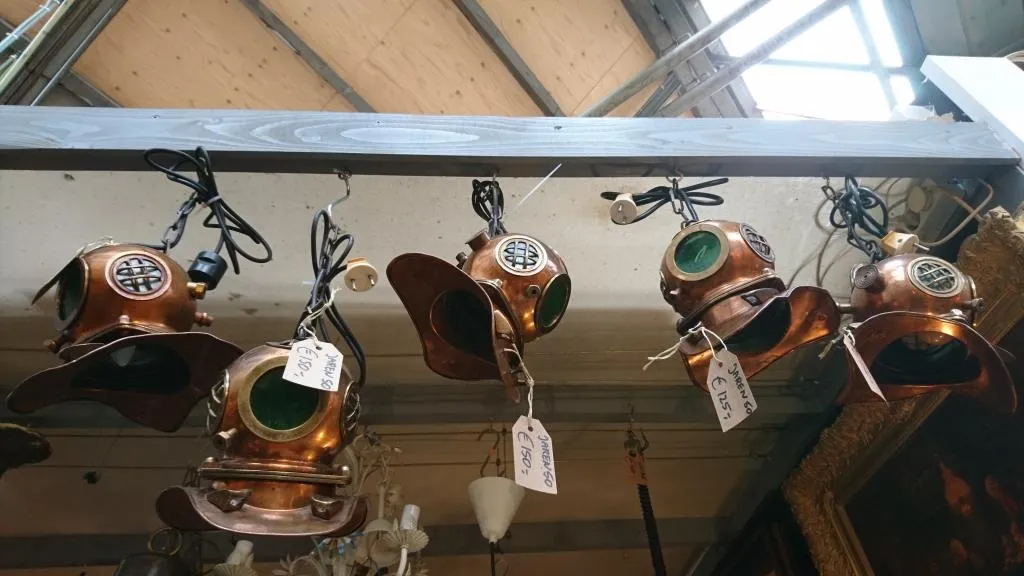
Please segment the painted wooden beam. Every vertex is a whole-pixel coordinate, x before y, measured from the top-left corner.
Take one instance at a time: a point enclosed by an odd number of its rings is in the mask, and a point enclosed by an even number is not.
[[[119,103],[101,90],[97,88],[73,70],[69,70],[60,79],[58,83],[87,105],[103,107],[120,107]],[[14,28],[11,24],[0,18],[0,36],[10,33]],[[29,42],[24,38],[19,38],[14,43],[13,48],[15,52],[22,52]]]
[[[70,566],[92,566],[115,565],[126,555],[145,551],[149,534],[83,534],[0,538],[0,569],[19,569]],[[503,551],[508,554],[610,549],[646,549],[642,522],[638,520],[605,520],[517,523],[511,527],[511,537],[501,543]],[[431,542],[423,552],[424,557],[475,555],[487,554],[488,548],[476,524],[430,526],[428,518],[425,528]],[[659,529],[664,547],[702,544],[716,540],[718,520],[714,518],[659,518]],[[307,538],[280,538],[255,536],[245,538],[254,542],[255,561],[260,562],[275,562],[289,554],[293,557],[308,553],[313,547]],[[237,536],[222,532],[204,534],[204,539],[214,545],[202,547],[205,563],[221,562]]]
[[[455,0],[456,5],[471,24],[499,58],[538,107],[548,116],[565,116],[554,98],[537,77],[507,39],[496,24],[476,0]]]
[[[617,118],[515,118],[237,110],[41,108],[0,106],[0,169],[39,170],[147,170],[141,154],[149,148],[189,149],[201,144],[212,154],[215,168],[221,171],[284,173],[331,173],[343,168],[357,174],[447,176],[542,177],[561,164],[556,177],[691,175],[752,176],[843,176],[962,177],[987,176],[995,169],[1018,164],[1018,155],[981,123],[905,122],[901,123],[816,121],[776,122],[753,119]]]
[[[375,112],[374,108],[356,92],[354,88],[347,82],[293,30],[260,0],[243,0],[241,2],[318,74],[325,82],[331,86],[354,107],[357,112]]]

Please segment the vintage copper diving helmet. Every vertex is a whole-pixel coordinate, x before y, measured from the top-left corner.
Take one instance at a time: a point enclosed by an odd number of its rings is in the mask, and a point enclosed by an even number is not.
[[[671,186],[658,186],[644,193],[627,195],[603,192],[602,197],[613,201],[611,215],[613,222],[623,225],[641,221],[666,204],[682,219],[681,230],[673,237],[663,257],[660,269],[660,286],[663,297],[680,316],[675,327],[681,338],[678,349],[692,382],[705,390],[713,351],[705,330],[717,335],[737,357],[746,377],[750,378],[795,349],[828,336],[838,328],[839,314],[832,297],[824,289],[801,286],[788,289],[775,272],[775,254],[767,240],[750,225],[724,220],[701,220],[693,206],[716,206],[724,203],[722,196],[700,190],[728,183],[728,178],[719,178],[680,188],[678,178],[670,178]],[[654,204],[638,216],[636,207]]]
[[[366,361],[361,347],[334,304],[335,292],[330,281],[344,272],[344,285],[360,292],[376,285],[377,273],[363,258],[344,261],[352,247],[353,236],[340,230],[329,209],[341,200],[316,213],[313,224],[315,278],[308,303],[290,340],[253,347],[228,366],[208,399],[207,433],[220,453],[198,465],[194,480],[165,490],[155,504],[162,522],[181,530],[225,530],[242,534],[282,536],[346,536],[361,527],[369,510],[365,497],[344,493],[352,480],[349,468],[335,461],[354,437],[360,410],[359,393],[366,379]],[[332,341],[332,333],[342,340],[358,366],[358,378],[353,378]],[[289,368],[289,353],[295,353],[296,364]],[[329,374],[336,379],[336,386],[322,379]],[[313,366],[322,360],[325,372]]]
[[[45,343],[65,364],[36,373],[18,385],[7,398],[7,406],[16,413],[27,413],[67,400],[94,400],[111,406],[136,423],[165,432],[177,430],[197,401],[206,396],[221,370],[242,352],[236,346],[206,333],[190,331],[194,323],[207,327],[213,320],[206,313],[197,313],[197,301],[205,296],[206,284],[189,281],[185,271],[164,252],[140,245],[110,243],[86,249],[75,257],[35,295],[34,303],[56,286],[56,318],[57,338]]]
[[[806,286],[787,288],[774,269],[775,255],[767,240],[749,225],[719,220],[703,220],[689,223],[672,239],[663,259],[661,269],[661,288],[664,298],[681,316],[677,322],[677,330],[681,337],[679,352],[694,383],[706,390],[709,366],[713,357],[711,344],[698,328],[704,328],[719,336],[738,359],[745,375],[750,378],[795,349],[834,334],[839,324],[838,309],[829,293],[821,288]]]
[[[1013,413],[1018,405],[1012,378],[1005,361],[1011,357],[1007,352],[989,343],[973,326],[984,304],[977,296],[973,280],[952,264],[934,256],[906,253],[854,268],[851,275],[852,291],[850,303],[843,310],[852,316],[851,332],[856,350],[887,400],[898,400],[942,390],[975,397],[997,412]],[[849,382],[840,397],[840,403],[883,401],[869,387],[847,345],[846,354],[849,365]]]
[[[155,504],[162,522],[181,530],[223,530],[246,534],[282,536],[345,536],[362,526],[368,511],[366,498],[338,496],[336,491],[351,484],[350,469],[334,462],[346,443],[346,417],[352,417],[355,383],[346,369],[338,392],[316,390],[283,379],[290,347],[282,344],[267,344],[247,351],[227,368],[209,400],[208,431],[221,454],[198,465],[197,476],[203,486],[182,486],[165,489]]]
[[[431,370],[444,377],[463,380],[497,379],[503,381],[513,399],[518,399],[517,387],[529,377],[523,363],[524,345],[552,331],[563,318],[571,293],[571,281],[564,262],[554,250],[539,240],[528,235],[507,233],[500,221],[503,200],[500,188],[495,181],[474,181],[474,209],[491,224],[468,241],[471,254],[458,254],[458,267],[428,254],[408,253],[393,258],[387,269],[388,278],[408,312],[419,334],[426,363]]]
[[[208,154],[200,147],[193,155],[178,151],[149,150],[144,157],[151,166],[192,190],[159,245],[119,244],[108,239],[84,246],[35,296],[34,303],[56,286],[55,322],[59,335],[45,344],[65,364],[36,373],[18,385],[7,398],[7,406],[16,413],[28,413],[53,404],[71,400],[93,400],[111,406],[135,423],[168,433],[179,428],[197,401],[206,396],[223,369],[242,353],[239,348],[210,334],[191,331],[193,325],[208,326],[214,321],[207,313],[197,313],[197,301],[213,290],[229,266],[219,253],[225,250],[238,274],[238,256],[259,263],[271,260],[271,248],[257,232],[225,203],[216,187]],[[200,204],[211,210],[204,224],[221,230],[218,250],[200,252],[187,273],[166,253],[181,240],[189,214]],[[237,245],[236,236],[243,235],[265,250],[266,256],[252,256]],[[186,165],[197,172],[195,180],[178,171]],[[175,160],[170,168],[158,161],[168,156]]]

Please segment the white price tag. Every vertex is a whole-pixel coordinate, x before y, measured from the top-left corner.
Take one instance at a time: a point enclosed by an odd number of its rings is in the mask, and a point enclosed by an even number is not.
[[[530,419],[521,415],[512,428],[513,440],[513,456],[515,467],[515,483],[525,488],[549,494],[557,494],[557,485],[552,440],[538,419]]]
[[[846,330],[843,335],[844,345],[871,391],[881,398],[886,403],[887,399],[882,391],[862,358],[857,350],[855,340],[850,330]]]
[[[723,432],[727,432],[751,415],[758,407],[737,357],[727,350],[716,352],[717,360],[713,357],[710,363],[707,385]]]
[[[293,343],[286,365],[283,378],[288,381],[319,390],[330,391],[338,391],[342,365],[343,355],[333,344],[306,339]]]

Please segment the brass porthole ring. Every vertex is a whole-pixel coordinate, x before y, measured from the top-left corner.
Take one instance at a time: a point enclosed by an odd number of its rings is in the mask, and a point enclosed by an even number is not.
[[[234,383],[238,386],[236,399],[238,406],[239,415],[246,427],[259,437],[272,442],[289,442],[304,437],[318,427],[326,415],[327,392],[320,391],[317,406],[312,415],[300,425],[291,429],[279,430],[271,428],[265,425],[258,419],[253,411],[251,396],[252,389],[259,378],[271,370],[284,367],[288,356],[275,356],[267,359],[254,366],[247,377],[241,383]],[[296,387],[301,385],[288,382]]]

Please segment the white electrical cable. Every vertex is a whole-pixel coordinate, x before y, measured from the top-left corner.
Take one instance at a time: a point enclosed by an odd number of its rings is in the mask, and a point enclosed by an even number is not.
[[[970,205],[961,199],[956,197],[948,191],[939,187],[969,212],[968,216],[957,226],[951,232],[941,239],[933,242],[919,242],[919,245],[929,248],[938,247],[948,242],[961,232],[966,225],[972,220],[976,219],[981,222],[980,213],[991,201],[994,196],[994,190],[992,186],[985,181],[981,181],[984,186],[988,189],[988,194],[984,200],[975,208],[971,209]]]

